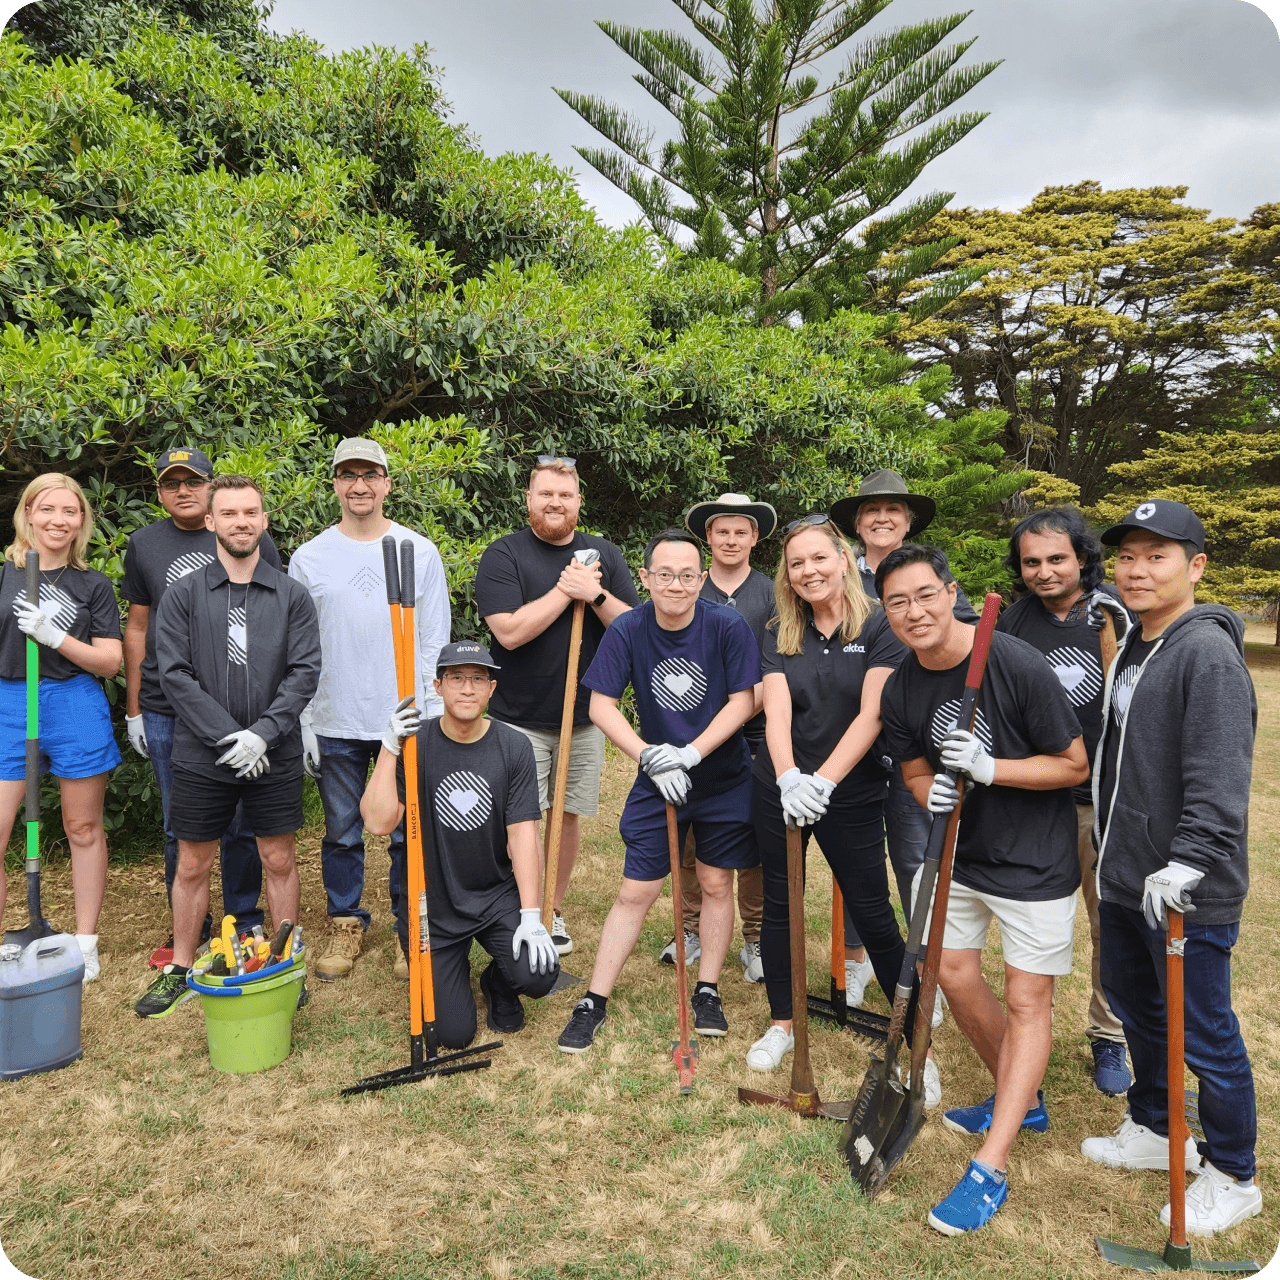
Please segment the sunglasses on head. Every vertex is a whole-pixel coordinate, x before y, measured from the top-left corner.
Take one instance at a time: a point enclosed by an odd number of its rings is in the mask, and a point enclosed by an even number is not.
[[[784,534],[788,534],[802,526],[819,526],[829,522],[832,518],[825,512],[813,512],[789,523],[784,528]]]
[[[539,467],[553,467],[557,466],[572,467],[576,466],[577,458],[573,457],[544,453],[537,455],[536,461]]]

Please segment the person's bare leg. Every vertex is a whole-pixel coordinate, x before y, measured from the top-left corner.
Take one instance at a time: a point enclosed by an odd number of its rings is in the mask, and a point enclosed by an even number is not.
[[[702,951],[699,961],[698,979],[710,983],[717,983],[732,938],[734,922],[733,870],[713,867],[698,861],[697,871],[702,893],[700,932]]]
[[[981,951],[977,949],[944,949],[940,957],[939,980],[958,1027],[986,1065],[994,1079],[997,1075],[1001,1045],[1005,1037],[1006,1021],[1004,1009],[983,976],[981,969]]]
[[[562,832],[554,904],[555,910],[561,910],[569,882],[580,849],[580,820],[579,815],[566,812],[563,818]]]
[[[213,863],[219,847],[219,840],[192,842],[178,839],[178,862],[172,892],[173,932],[174,940],[173,963],[189,968],[193,962],[201,927],[208,909],[210,893],[209,881]]]
[[[257,845],[263,868],[268,906],[270,911],[273,933],[286,920],[297,922],[300,908],[300,882],[296,865],[294,832],[282,835],[257,837]]]
[[[1027,1111],[1034,1103],[1048,1063],[1051,1047],[1052,1004],[1054,980],[1051,975],[1032,974],[1005,964],[1005,999],[1007,1010],[1007,1028],[1000,1048],[996,1078],[996,1098],[991,1125],[984,1142],[975,1157],[997,1169],[1006,1169],[1012,1145]]]
[[[102,814],[108,775],[104,773],[81,779],[60,779],[63,825],[70,851],[77,935],[93,935],[97,933],[98,920],[105,892],[108,853]]]
[[[25,795],[25,783],[22,779],[0,781],[0,834],[4,835],[0,845],[0,849],[7,849],[18,810],[22,806]],[[0,856],[0,928],[2,928],[7,895],[7,879],[3,864],[3,858]]]
[[[664,880],[640,881],[623,877],[619,892],[603,926],[589,989],[607,998],[611,993],[623,966],[636,944],[646,915],[661,893]]]

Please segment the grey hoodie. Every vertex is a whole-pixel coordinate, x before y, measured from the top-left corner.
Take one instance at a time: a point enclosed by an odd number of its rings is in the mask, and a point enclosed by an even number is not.
[[[1101,900],[1140,910],[1145,877],[1174,861],[1206,873],[1190,895],[1196,911],[1189,919],[1198,926],[1237,923],[1248,887],[1247,824],[1252,752],[1257,716],[1253,685],[1243,658],[1243,622],[1226,607],[1203,603],[1175,620],[1159,639],[1134,679],[1116,758],[1116,777],[1109,814],[1101,813],[1102,773],[1108,739],[1115,731],[1109,714],[1114,680],[1123,665],[1128,643],[1110,667],[1104,696],[1102,737],[1098,745],[1094,768],[1095,842],[1098,846],[1097,883]],[[1129,644],[1141,633],[1135,626]]]

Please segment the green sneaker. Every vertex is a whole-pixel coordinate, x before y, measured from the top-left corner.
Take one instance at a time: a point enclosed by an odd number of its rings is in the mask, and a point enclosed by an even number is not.
[[[156,1019],[166,1017],[182,1003],[194,994],[186,985],[187,969],[169,962],[162,970],[147,990],[135,1005],[135,1011],[139,1017]]]

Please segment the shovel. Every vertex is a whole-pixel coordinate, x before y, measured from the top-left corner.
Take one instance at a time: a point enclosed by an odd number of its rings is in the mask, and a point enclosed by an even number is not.
[[[844,910],[841,890],[833,875],[832,882],[832,919],[829,999],[809,993],[807,997],[807,1014],[822,1022],[849,1029],[856,1035],[881,1043],[885,1043],[890,1020],[887,1016],[861,1008],[851,1008],[847,1005],[845,988],[844,937]]]
[[[873,1198],[910,1145],[925,1119],[923,1092],[924,1061],[930,1042],[930,1020],[945,921],[950,874],[964,790],[963,782],[948,770],[946,777],[961,790],[961,799],[944,822],[934,817],[911,920],[907,943],[894,998],[890,1026],[883,1056],[873,1056],[846,1125],[842,1147],[853,1178],[868,1199]],[[977,715],[977,702],[1001,600],[998,594],[988,593],[975,635],[964,693],[956,724],[971,731]],[[930,900],[934,897],[935,881],[938,889],[926,963],[919,994],[911,1063],[911,1087],[909,1095],[898,1078],[896,1059],[901,1045]]]
[[[1185,1227],[1185,1205],[1186,1183],[1184,1152],[1187,1135],[1185,1108],[1171,1105],[1168,1110],[1169,1173],[1170,1183],[1170,1234],[1162,1253],[1118,1243],[1101,1237],[1094,1238],[1099,1252],[1107,1262],[1146,1272],[1199,1270],[1235,1274],[1253,1274],[1262,1270],[1256,1260],[1218,1261],[1193,1258]],[[1184,1052],[1184,989],[1183,984],[1184,918],[1182,913],[1169,908],[1166,957],[1167,1075],[1168,1098],[1184,1098],[1185,1073]]]
[[[683,943],[683,895],[680,877],[681,867],[681,852],[678,839],[678,825],[675,807],[669,801],[665,806],[672,879],[672,895],[676,944],[675,951],[676,989],[679,1039],[672,1044],[672,1059],[678,1073],[679,1091],[682,1095],[691,1094],[698,1056],[698,1041],[690,1039],[689,1008],[687,986],[687,965]]]

